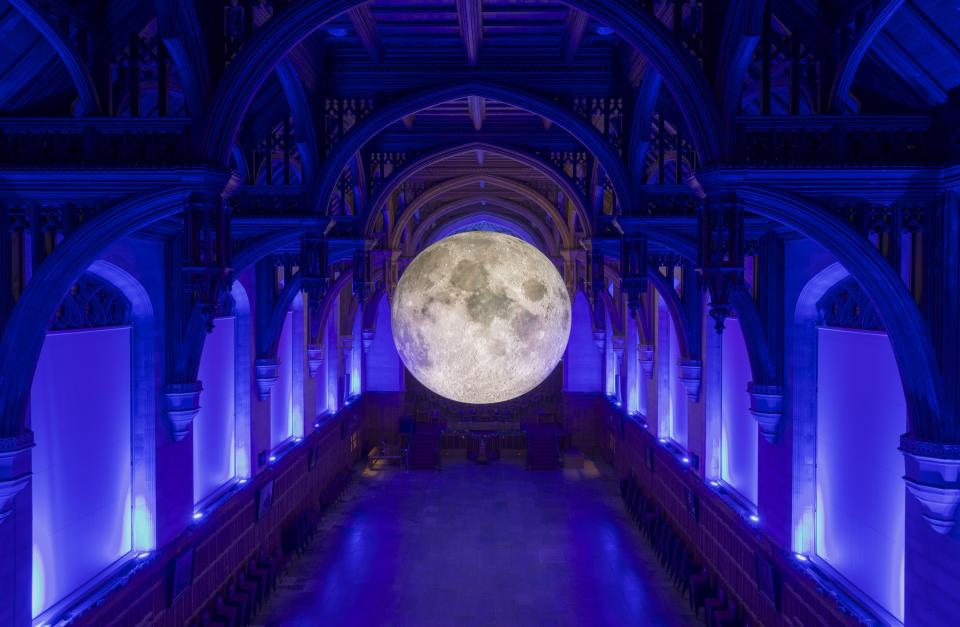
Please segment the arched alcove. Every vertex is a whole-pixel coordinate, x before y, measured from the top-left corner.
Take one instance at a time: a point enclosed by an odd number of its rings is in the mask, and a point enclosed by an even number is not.
[[[200,359],[198,378],[202,385],[199,403],[200,409],[193,421],[191,431],[193,439],[193,500],[196,504],[215,494],[236,476],[235,451],[236,421],[236,347],[237,325],[235,316],[215,318],[213,328],[207,333]]]
[[[564,390],[568,392],[599,392],[603,390],[603,355],[594,342],[590,304],[583,292],[578,290],[575,294],[572,303],[571,330],[564,359]]]
[[[794,359],[791,378],[794,440],[794,550],[811,556],[825,569],[871,598],[873,607],[902,622],[904,615],[903,597],[905,494],[902,456],[898,449],[900,436],[908,422],[904,390],[891,344],[885,332],[874,328],[879,318],[872,313],[872,303],[838,262],[817,273],[804,287],[797,302],[792,327],[788,329],[788,342]],[[859,312],[854,319],[845,314],[851,311]],[[861,559],[869,552],[871,560]]]
[[[393,338],[389,297],[382,291],[376,303],[375,325],[369,347],[366,351],[364,362],[365,382],[365,390],[373,392],[394,392],[402,390],[403,372],[403,367],[396,349]]]
[[[740,322],[736,317],[730,317],[725,320],[723,333],[719,339],[720,349],[720,444],[719,449],[720,459],[719,478],[755,507],[758,502],[758,456],[759,436],[757,422],[750,412],[751,401],[747,385],[753,380],[749,357]],[[712,328],[705,331],[708,333],[716,333]]]
[[[123,559],[155,546],[156,493],[155,480],[156,380],[156,333],[152,305],[146,290],[128,272],[113,264],[98,260],[82,275],[62,301],[43,344],[31,388],[29,420],[38,445],[33,449],[32,508],[32,615],[35,619],[58,610],[105,576]]]

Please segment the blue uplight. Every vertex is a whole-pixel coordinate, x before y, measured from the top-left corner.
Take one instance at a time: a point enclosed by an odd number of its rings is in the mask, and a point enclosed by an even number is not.
[[[614,33],[614,29],[608,26],[602,25],[598,25],[595,30],[598,35],[604,36],[608,36]]]
[[[196,512],[194,512],[193,517],[194,520],[198,520],[202,518],[203,518],[203,513],[198,511]]]
[[[348,30],[344,27],[331,27],[327,29],[329,34],[333,37],[338,38],[343,38],[348,34]]]

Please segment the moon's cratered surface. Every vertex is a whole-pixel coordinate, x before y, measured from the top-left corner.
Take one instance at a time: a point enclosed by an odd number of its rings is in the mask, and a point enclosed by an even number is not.
[[[571,308],[566,286],[553,264],[539,250],[517,238],[497,232],[474,231],[452,235],[426,248],[413,260],[403,274],[394,293],[391,317],[393,336],[403,363],[420,382],[436,393],[453,400],[475,404],[493,403],[512,399],[536,387],[555,368],[565,349],[570,332]]]

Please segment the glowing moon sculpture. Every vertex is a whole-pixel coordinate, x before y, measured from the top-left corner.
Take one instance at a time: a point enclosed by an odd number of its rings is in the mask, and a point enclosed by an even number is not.
[[[475,231],[455,234],[429,246],[416,257],[402,275],[394,295],[391,317],[393,335],[402,362],[421,383],[441,396],[465,403],[482,404],[514,399],[537,386],[555,368],[565,349],[570,332],[571,306],[565,284],[553,264],[540,251],[516,237],[494,232]]]

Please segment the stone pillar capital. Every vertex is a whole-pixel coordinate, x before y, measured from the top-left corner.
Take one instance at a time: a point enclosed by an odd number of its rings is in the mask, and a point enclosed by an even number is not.
[[[279,360],[274,358],[257,358],[254,365],[257,388],[258,400],[263,401],[269,398],[270,392],[273,386],[279,378]]]
[[[775,442],[779,434],[783,413],[783,389],[781,385],[757,384],[752,382],[747,386],[751,401],[750,413],[757,422],[764,437],[770,442]]]
[[[680,372],[680,380],[687,392],[688,399],[695,402],[699,400],[702,376],[702,361],[698,360],[685,360],[680,362],[679,366]]]
[[[948,444],[918,440],[906,434],[901,437],[900,449],[905,458],[905,480],[907,489],[922,505],[924,518],[931,527],[940,534],[949,534],[955,525],[957,509],[960,504],[960,444]]]
[[[12,514],[16,496],[29,485],[31,476],[31,450],[34,445],[33,432],[28,430],[14,436],[0,437],[0,524]]]
[[[200,409],[199,398],[203,388],[200,380],[186,383],[169,383],[164,394],[166,414],[171,426],[175,441],[182,441],[189,432],[193,421]]]
[[[323,362],[325,349],[324,345],[320,344],[312,344],[307,347],[307,360],[310,376],[314,377],[318,374],[319,369]]]

